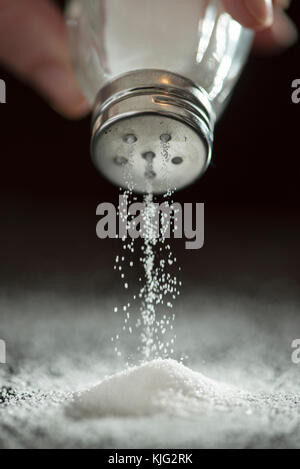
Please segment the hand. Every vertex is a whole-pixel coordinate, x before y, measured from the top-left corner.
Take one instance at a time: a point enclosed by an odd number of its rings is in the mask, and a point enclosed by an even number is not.
[[[76,81],[72,68],[68,46],[67,34],[63,16],[57,7],[49,0],[0,0],[0,62],[2,62],[39,91],[57,111],[69,118],[83,117],[89,110],[89,106],[82,94]],[[257,31],[257,44],[264,50],[287,46],[296,40],[297,34],[295,27],[283,11],[284,7],[288,6],[288,0],[259,0],[222,0],[228,12],[244,25]]]
[[[296,27],[283,10],[289,7],[291,0],[223,0],[223,3],[228,12],[237,20],[246,27],[253,29],[257,32],[256,37],[255,46],[264,52],[273,52],[289,46],[297,41],[298,35]]]
[[[58,112],[69,118],[81,117],[89,111],[89,106],[82,94],[73,72],[68,45],[67,32],[63,16],[52,0],[0,0],[0,61],[32,86],[37,89]]]

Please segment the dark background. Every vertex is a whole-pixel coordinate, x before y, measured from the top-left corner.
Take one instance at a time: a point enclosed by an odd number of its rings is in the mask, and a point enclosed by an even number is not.
[[[299,236],[299,184],[300,156],[298,151],[300,106],[291,103],[292,81],[300,76],[300,43],[280,55],[266,56],[252,55],[225,113],[216,128],[213,163],[203,178],[190,187],[174,195],[177,201],[206,202],[206,247],[197,253],[185,252],[182,258],[183,267],[189,272],[190,265],[197,265],[197,277],[202,281],[221,282],[235,287],[243,275],[257,276],[264,272],[264,278],[276,274],[298,282]],[[7,83],[7,104],[0,106],[1,151],[0,192],[0,258],[1,268],[0,281],[5,279],[5,284],[16,283],[23,288],[29,282],[36,287],[45,274],[52,280],[58,277],[57,288],[76,287],[84,278],[97,277],[99,268],[112,263],[111,247],[115,253],[119,248],[116,241],[98,241],[95,234],[97,204],[104,201],[116,202],[119,192],[94,169],[89,156],[89,118],[78,122],[68,121],[58,115],[33,91],[4,69],[0,69],[0,76]],[[300,2],[293,2],[289,12],[300,28]],[[84,289],[94,291],[95,282],[87,280]],[[243,288],[257,289],[248,282]],[[190,282],[196,279],[191,267]]]

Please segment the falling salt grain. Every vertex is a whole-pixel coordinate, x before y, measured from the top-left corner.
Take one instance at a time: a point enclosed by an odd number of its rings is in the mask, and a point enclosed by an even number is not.
[[[173,334],[170,320],[164,320],[163,324],[159,324],[159,317],[160,311],[159,307],[172,308],[173,306],[169,299],[175,300],[179,294],[176,277],[165,270],[169,266],[173,266],[176,260],[171,250],[170,244],[165,243],[165,235],[163,227],[165,223],[166,214],[162,215],[159,222],[157,223],[155,203],[154,203],[152,194],[146,194],[144,197],[143,225],[144,229],[143,243],[139,260],[144,270],[144,276],[139,278],[140,285],[139,292],[133,296],[133,300],[141,299],[140,314],[140,318],[136,321],[135,326],[140,329],[140,335],[141,345],[137,349],[142,352],[143,360],[149,360],[160,357],[162,349],[165,357],[169,356],[174,353],[165,341],[164,337],[168,331],[168,337]],[[123,237],[123,249],[127,249],[130,252],[134,253],[134,239],[130,239]],[[126,331],[133,328],[128,323],[130,318],[124,318],[125,327]],[[133,197],[130,191],[125,191],[128,204]],[[116,263],[120,262],[125,262],[125,256],[116,256]],[[162,223],[160,237],[157,239],[158,223]],[[124,213],[123,219],[127,221],[127,214],[126,209],[122,210],[119,208],[120,213]],[[125,290],[129,288],[127,281],[123,283]],[[125,279],[125,274],[123,271],[120,275],[121,279]],[[133,267],[134,263],[131,259],[128,266]],[[166,196],[170,197],[173,192],[169,191]],[[119,264],[118,268],[121,272],[123,267]],[[161,256],[166,255],[161,259],[157,259],[158,255]],[[125,313],[127,308],[123,307]],[[160,346],[161,341],[163,346]]]

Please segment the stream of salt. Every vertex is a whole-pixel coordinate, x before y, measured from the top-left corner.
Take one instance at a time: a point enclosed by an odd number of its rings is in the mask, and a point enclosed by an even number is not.
[[[128,237],[122,239],[123,255],[116,256],[114,268],[119,274],[125,290],[129,293],[129,282],[126,278],[126,265],[137,267],[136,272],[143,270],[139,279],[140,289],[132,295],[131,301],[124,304],[121,308],[125,316],[122,330],[112,338],[115,351],[118,356],[124,355],[124,350],[121,349],[120,340],[122,332],[132,334],[135,330],[140,331],[140,337],[135,356],[132,361],[128,356],[128,362],[137,363],[139,355],[141,362],[157,358],[169,358],[174,357],[174,348],[176,337],[174,330],[175,315],[173,309],[174,302],[180,294],[181,282],[177,275],[181,269],[177,265],[177,260],[172,251],[170,243],[166,240],[166,223],[161,212],[157,218],[157,204],[153,195],[149,193],[143,196],[143,205],[144,209],[142,214],[143,226],[143,237],[141,244]],[[139,302],[139,317],[135,320],[130,310]],[[128,204],[136,199],[129,190],[124,192]],[[127,217],[126,209],[121,206],[118,213],[122,218]],[[172,205],[170,199],[171,195],[168,191],[165,198],[169,199],[164,204]],[[114,312],[119,312],[119,307],[115,305]],[[133,261],[134,256],[138,257]],[[126,222],[130,225],[130,220]]]

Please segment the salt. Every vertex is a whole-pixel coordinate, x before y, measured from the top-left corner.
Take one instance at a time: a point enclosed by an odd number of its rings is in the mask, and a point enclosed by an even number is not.
[[[160,308],[172,308],[173,304],[170,300],[174,301],[180,293],[179,289],[180,285],[177,281],[176,276],[167,272],[168,265],[174,267],[176,260],[172,253],[170,245],[166,243],[164,230],[167,225],[163,219],[164,213],[161,214],[161,220],[157,219],[153,193],[147,193],[144,197],[144,210],[142,214],[143,224],[143,240],[139,257],[139,262],[145,274],[138,278],[140,285],[139,291],[133,295],[133,301],[140,299],[140,316],[135,323],[129,324],[128,318],[124,320],[122,331],[127,331],[132,335],[134,327],[140,331],[140,343],[137,347],[135,358],[128,357],[128,362],[139,363],[138,352],[142,362],[156,358],[169,358],[174,356],[174,348],[169,345],[174,344],[176,336],[173,331],[174,314],[170,319],[163,315],[162,320],[158,320],[161,313]],[[135,252],[136,248],[134,239],[122,238],[123,248],[129,251],[127,256],[117,256],[115,266],[119,263],[118,269],[123,283],[124,289],[128,291],[129,287],[124,268],[128,262],[129,267],[133,267],[134,262],[128,257]],[[129,204],[133,196],[131,191],[126,190],[123,194]],[[122,212],[122,207],[119,207],[119,213],[126,218],[126,214]],[[169,190],[165,196],[170,198],[172,194]],[[169,342],[165,342],[166,329]],[[127,229],[131,221],[127,220]],[[159,231],[159,222],[161,226],[161,231]],[[128,310],[124,306],[123,311]]]
[[[158,359],[130,368],[104,379],[96,386],[76,396],[71,409],[72,414],[82,418],[96,418],[109,416],[120,417],[134,417],[151,416],[162,413],[171,416],[194,416],[206,407],[208,402],[213,402],[217,405],[221,400],[242,398],[246,394],[236,388],[213,380],[206,377],[201,373],[195,372],[174,360],[170,359]]]

